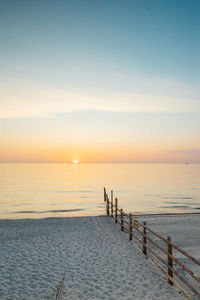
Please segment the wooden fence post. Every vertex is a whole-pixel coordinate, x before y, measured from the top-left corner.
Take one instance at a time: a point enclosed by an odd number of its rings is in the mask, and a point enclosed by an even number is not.
[[[117,216],[118,210],[117,212],[118,206],[118,200],[119,199],[115,198],[115,223],[117,223]]]
[[[143,247],[143,251],[144,255],[147,255],[147,250],[146,246],[147,240],[145,236],[143,236],[143,243],[144,243]],[[146,229],[147,228],[143,227],[143,234],[147,235],[146,234]],[[143,225],[146,226],[146,222],[143,222]]]
[[[104,203],[106,200],[106,188],[104,186]]]
[[[111,202],[113,199],[113,190],[111,190]]]
[[[168,264],[172,269],[173,265],[173,261],[172,258],[168,255]],[[171,256],[172,254],[172,247],[170,243],[168,243],[168,252]],[[173,279],[173,272],[169,267],[168,269],[168,273]],[[168,236],[167,237],[168,242],[171,242],[171,238],[172,237]],[[173,284],[173,282],[169,279],[168,280],[168,284],[169,282],[172,286]]]
[[[121,231],[124,231],[123,224],[123,210],[121,208]]]
[[[107,194],[107,215],[109,216],[110,215],[109,210],[109,199]]]
[[[113,219],[113,198],[111,198],[111,216]]]
[[[132,227],[133,229],[132,222],[132,215],[131,212],[129,217],[130,223],[130,225],[129,232],[130,230],[129,235],[129,240],[132,240]]]
[[[108,215],[108,207],[107,194],[105,195],[106,203],[106,212]]]

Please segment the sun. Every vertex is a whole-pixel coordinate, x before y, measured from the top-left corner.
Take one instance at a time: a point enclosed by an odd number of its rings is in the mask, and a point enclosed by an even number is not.
[[[79,161],[77,160],[73,160],[74,165],[75,164],[79,163]]]

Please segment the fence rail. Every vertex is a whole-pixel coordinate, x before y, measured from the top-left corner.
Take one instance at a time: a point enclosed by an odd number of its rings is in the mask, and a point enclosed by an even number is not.
[[[114,204],[113,191],[111,191],[111,197],[110,201],[105,187],[104,189],[104,200],[106,203],[106,211],[107,215],[115,219],[115,223],[119,223],[121,227],[121,231],[125,231],[129,233],[129,239],[130,241],[134,239],[141,244],[142,248],[143,249],[139,248],[148,259],[147,251],[151,253],[152,256],[151,259],[158,269],[162,271],[168,279],[168,283],[177,287],[188,299],[192,299],[188,292],[184,290],[182,286],[174,279],[174,274],[179,280],[179,282],[189,289],[200,300],[200,291],[185,279],[174,267],[174,262],[185,271],[196,283],[200,283],[200,277],[196,274],[187,266],[174,256],[173,249],[182,255],[187,259],[193,262],[196,266],[200,266],[200,261],[195,258],[185,251],[173,243],[170,236],[164,237],[159,234],[146,225],[146,222],[141,223],[135,218],[130,214],[125,213],[118,205],[118,201],[117,197]],[[161,242],[166,244],[167,248],[166,249],[156,241],[152,238],[156,238]],[[158,250],[163,253],[162,254],[167,256],[167,261],[155,251]],[[159,262],[167,268],[167,272],[159,263]],[[155,249],[152,249],[152,245],[153,245]],[[149,235],[150,232],[151,238]]]

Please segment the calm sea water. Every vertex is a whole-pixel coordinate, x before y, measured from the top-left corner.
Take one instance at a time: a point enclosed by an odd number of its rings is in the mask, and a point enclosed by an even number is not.
[[[175,213],[200,212],[200,164],[191,164],[187,165],[183,164],[40,164],[36,163],[28,164],[15,163],[15,164],[2,163],[0,166],[0,219],[59,217],[72,216],[101,215],[105,213],[105,206],[103,200],[103,187],[105,186],[109,191],[113,188],[115,197],[118,197],[120,205],[126,212],[139,213]]]

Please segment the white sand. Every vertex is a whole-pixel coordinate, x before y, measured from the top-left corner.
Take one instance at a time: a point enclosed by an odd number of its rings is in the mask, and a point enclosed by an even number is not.
[[[177,215],[160,215],[154,216],[138,217],[138,219],[142,221],[146,221],[147,225],[148,226],[158,233],[159,233],[164,237],[171,236],[172,242],[183,249],[191,255],[200,260],[200,214],[181,214]]]
[[[160,234],[164,237],[170,236],[174,244],[178,246],[192,256],[200,261],[200,214],[187,214],[183,215],[172,215],[164,216],[160,215],[151,217],[139,217],[138,219],[142,221],[146,221],[148,226],[156,232]],[[200,277],[200,266],[194,263],[189,259],[180,253],[180,252],[173,249],[173,255],[177,258],[188,267],[196,274]],[[200,284],[189,275],[180,267],[175,263],[174,267],[183,278],[185,278],[200,294]],[[157,241],[161,244],[166,248],[166,244],[161,242],[158,238]],[[159,251],[155,251],[160,255],[162,254]],[[166,261],[166,255],[163,256]],[[152,236],[150,233],[147,234]],[[180,281],[176,278],[179,283]]]
[[[69,218],[29,220],[0,221],[0,299],[44,299],[53,292],[54,288],[61,279],[66,270],[66,275],[63,299],[140,299],[185,299],[176,288],[169,285],[166,279],[155,267],[150,259],[145,259],[134,245],[128,241],[127,234],[120,231],[119,225],[114,224],[113,219],[106,217],[87,217],[83,218]],[[180,235],[172,234],[173,240],[177,240],[181,246],[191,239],[190,229]],[[151,221],[156,230],[164,227],[159,225],[155,218]],[[168,225],[167,232],[170,232],[169,218],[163,219],[164,226]],[[199,222],[200,217],[195,216],[195,220]],[[195,247],[200,247],[199,239]],[[189,225],[193,219],[189,217]],[[195,249],[193,254],[198,254]],[[187,222],[187,217],[183,220]]]

